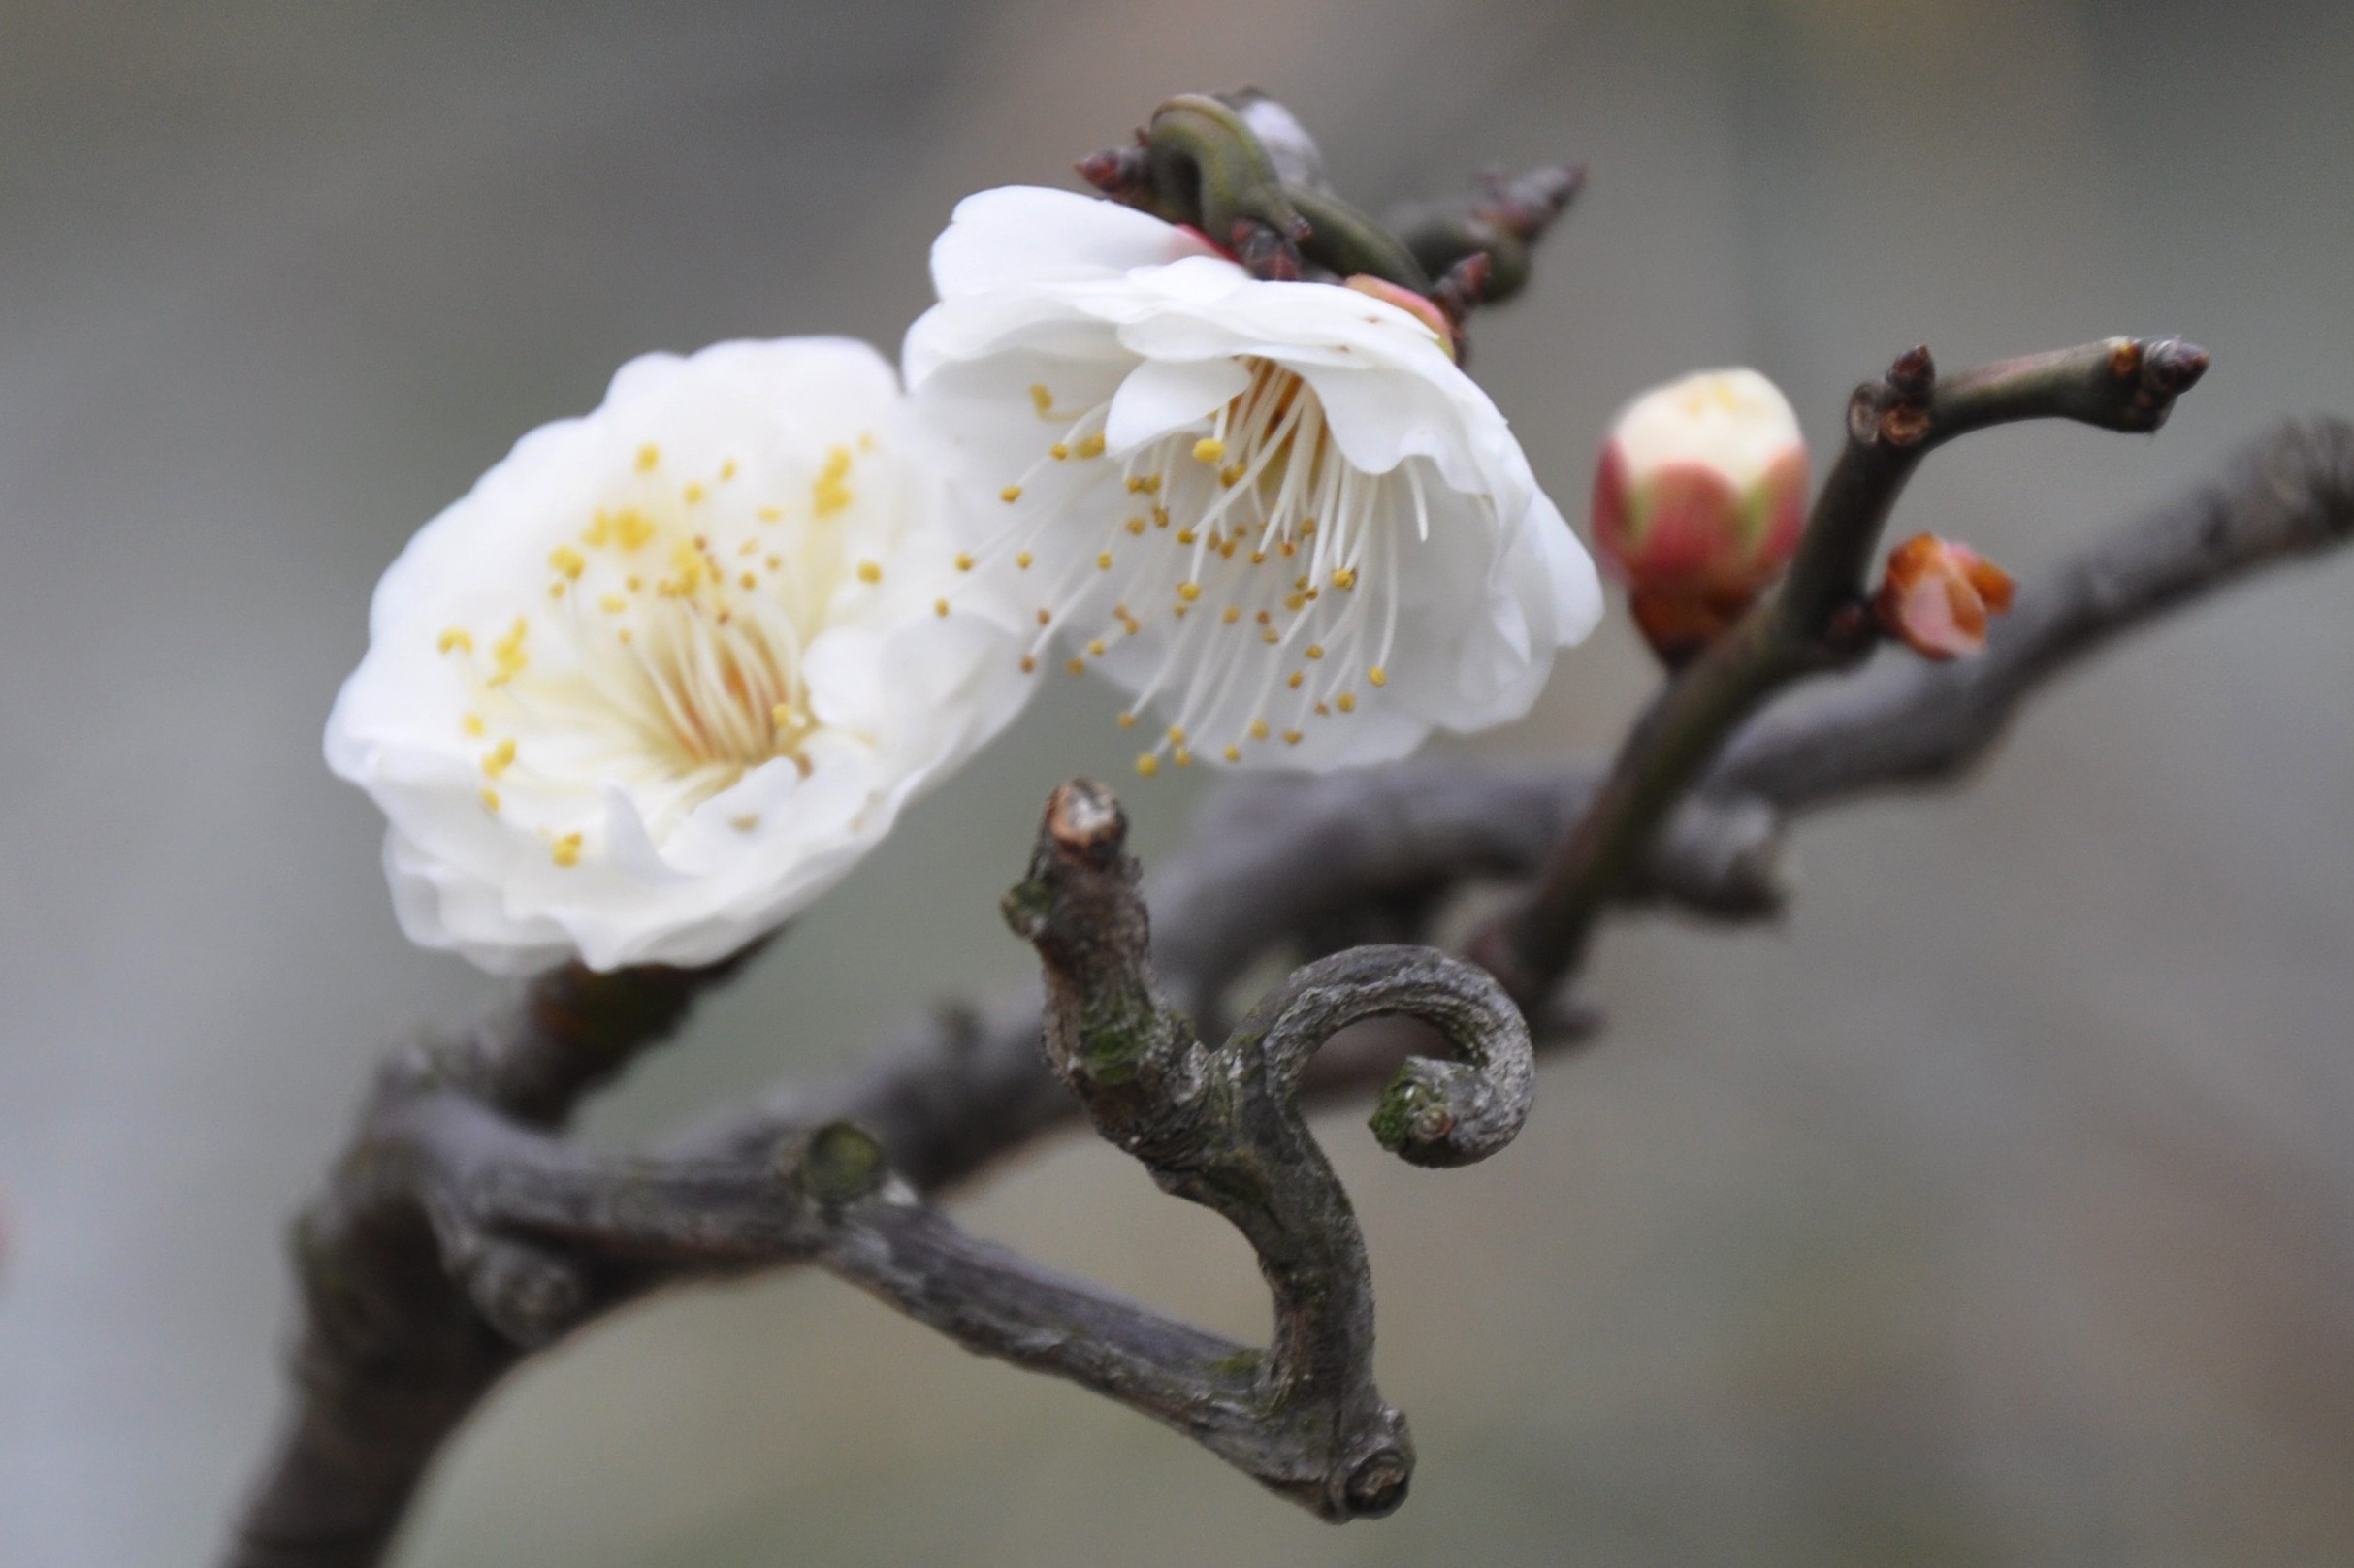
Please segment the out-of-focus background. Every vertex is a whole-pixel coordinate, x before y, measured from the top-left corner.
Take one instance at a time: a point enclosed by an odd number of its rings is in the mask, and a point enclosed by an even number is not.
[[[889,345],[926,300],[925,245],[962,192],[1054,181],[1174,90],[1259,82],[1291,101],[1366,205],[1452,186],[1478,165],[1581,157],[1595,176],[1524,302],[1477,324],[1478,370],[1574,515],[1599,427],[1627,395],[1694,366],[1749,362],[1780,380],[1825,442],[1850,384],[1919,339],[1952,365],[2124,331],[2196,336],[2217,368],[2157,441],[2058,430],[1996,432],[1934,460],[1902,522],[1963,536],[2026,574],[2187,482],[2278,415],[2354,407],[2354,12],[2340,5],[1769,0],[1610,6],[1574,0],[1063,0],[559,7],[0,0],[0,1562],[42,1568],[205,1562],[272,1424],[289,1306],[280,1230],[335,1145],[380,1044],[484,996],[488,981],[401,942],[376,868],[377,816],[319,764],[319,725],[363,639],[368,592],[408,533],[535,424],[591,406],[620,360],[728,336],[843,331]],[[1597,1047],[1544,1070],[1535,1123],[1506,1157],[1461,1173],[1386,1163],[1349,1116],[1328,1132],[1371,1237],[1386,1392],[1411,1414],[1424,1464],[1392,1520],[1329,1529],[1132,1414],[951,1348],[825,1278],[798,1274],[655,1301],[529,1367],[447,1454],[399,1555],[403,1568],[751,1568],[760,1564],[2325,1563],[2354,1556],[2354,560],[2281,574],[2171,624],[2054,693],[1967,794],[1850,810],[1800,835],[1801,901],[1783,928],[1725,936],[1657,920],[1612,930],[1592,979],[1615,1024]],[[648,1136],[717,1098],[846,1062],[909,1009],[1026,972],[993,912],[1051,782],[1123,760],[1106,698],[1074,683],[944,791],[677,1046],[599,1107],[599,1136]],[[970,1226],[1244,1337],[1263,1332],[1264,1297],[1241,1245],[1102,1146],[1071,1137],[997,1174],[959,1207]],[[1652,679],[1624,623],[1611,624],[1496,751],[1549,754],[1611,738]],[[1147,857],[1171,846],[1196,797],[1190,777],[1130,790]]]

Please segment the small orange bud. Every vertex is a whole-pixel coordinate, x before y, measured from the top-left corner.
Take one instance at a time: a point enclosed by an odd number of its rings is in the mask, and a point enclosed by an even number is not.
[[[1698,373],[1656,389],[1630,401],[1614,421],[1596,473],[1592,520],[1596,552],[1629,590],[1638,623],[1665,660],[1679,662],[1726,629],[1789,563],[1803,527],[1809,477],[1808,455],[1793,412],[1777,387],[1754,370],[1731,369]]]
[[[1924,657],[1942,661],[1983,651],[1989,618],[2006,613],[2013,603],[2015,584],[2007,573],[1970,548],[1923,532],[1903,542],[1890,552],[1884,581],[1874,599],[1874,612],[1882,627]]]

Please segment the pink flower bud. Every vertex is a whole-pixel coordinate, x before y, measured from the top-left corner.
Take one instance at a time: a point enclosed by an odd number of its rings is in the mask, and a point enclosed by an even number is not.
[[[1649,601],[1703,600],[1721,613],[1734,614],[1774,579],[1790,560],[1804,523],[1809,457],[1790,404],[1771,382],[1751,369],[1699,372],[1643,394],[1619,412],[1603,449],[1593,494],[1595,545],[1616,574]]]
[[[1923,532],[1905,541],[1890,551],[1885,578],[1873,605],[1883,628],[1927,658],[1942,661],[1982,652],[1990,617],[2006,614],[2014,598],[2014,583],[2008,574],[1972,549]]]

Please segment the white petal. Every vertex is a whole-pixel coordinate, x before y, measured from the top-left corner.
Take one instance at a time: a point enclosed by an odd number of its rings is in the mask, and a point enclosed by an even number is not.
[[[1141,211],[1075,193],[1037,187],[1012,186],[978,193],[962,200],[932,250],[931,267],[935,288],[943,300],[974,295],[1013,285],[1095,278],[1212,252],[1200,238]]]
[[[1105,432],[1108,447],[1113,456],[1121,456],[1151,439],[1209,416],[1249,386],[1248,369],[1232,357],[1191,361],[1146,360],[1128,374],[1112,402]]]

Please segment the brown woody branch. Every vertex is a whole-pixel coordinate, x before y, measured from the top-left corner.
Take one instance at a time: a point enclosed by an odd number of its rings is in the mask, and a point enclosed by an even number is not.
[[[389,1068],[347,1156],[296,1233],[305,1307],[294,1419],[229,1557],[241,1566],[376,1563],[423,1468],[459,1419],[531,1345],[662,1279],[713,1274],[801,1257],[823,1264],[968,1343],[1056,1314],[1074,1329],[1059,1372],[1092,1385],[1240,1350],[1073,1282],[1020,1269],[911,1198],[966,1177],[1081,1109],[1040,1056],[1037,1002],[1022,998],[927,1019],[850,1079],[820,1091],[790,1091],[693,1133],[659,1161],[590,1156],[555,1135],[577,1099],[666,1033],[711,974],[557,972],[470,1035],[403,1054]],[[1724,915],[1774,909],[1773,848],[1781,816],[1869,790],[1949,778],[1983,753],[2036,687],[2126,629],[2265,564],[2344,542],[2354,530],[2354,427],[2335,421],[2283,430],[2244,455],[2219,483],[2118,534],[2021,597],[1980,659],[1872,671],[1776,701],[1745,725],[1620,889]],[[1180,1006],[1212,1020],[1241,974],[1271,953],[1311,957],[1338,940],[1417,936],[1445,896],[1469,880],[1525,877],[1594,798],[1597,777],[1434,761],[1380,773],[1246,785],[1214,798],[1193,842],[1152,887],[1160,983]],[[1397,1049],[1351,1050],[1345,1039],[1323,1052],[1302,1085],[1311,1098],[1358,1090],[1391,1075]]]

